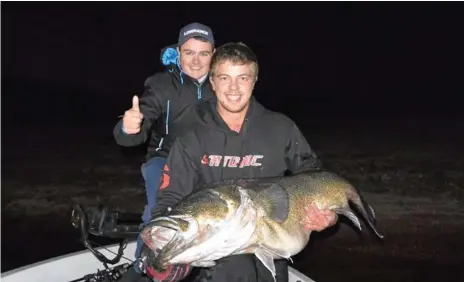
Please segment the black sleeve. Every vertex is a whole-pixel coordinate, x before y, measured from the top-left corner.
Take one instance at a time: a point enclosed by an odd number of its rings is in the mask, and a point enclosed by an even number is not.
[[[157,200],[157,204],[152,213],[154,216],[164,212],[169,207],[174,207],[178,202],[191,193],[192,193],[197,186],[199,181],[198,169],[193,160],[194,158],[187,150],[184,142],[188,141],[181,138],[177,138],[171,149],[164,169]],[[189,142],[189,148],[198,148],[191,142]]]
[[[287,142],[286,151],[286,161],[288,169],[293,173],[297,173],[306,169],[318,169],[322,168],[322,164],[320,160],[310,146],[298,127],[294,124]]]
[[[160,91],[153,86],[153,83],[148,84],[149,78],[145,84],[145,89],[143,94],[139,99],[140,110],[144,117],[142,123],[140,132],[136,134],[127,134],[123,132],[122,125],[122,118],[116,125],[113,131],[114,137],[117,143],[122,146],[136,146],[146,142],[148,135],[149,135],[151,126],[156,120],[165,110],[163,99]]]

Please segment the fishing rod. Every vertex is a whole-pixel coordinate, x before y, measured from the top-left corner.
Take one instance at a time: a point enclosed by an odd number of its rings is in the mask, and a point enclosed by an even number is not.
[[[98,270],[98,271],[99,272],[86,275],[78,279],[70,281],[68,282],[110,282],[119,281],[122,277],[122,276],[131,266],[131,264],[127,263],[116,266],[117,267],[111,268],[110,268],[102,270]]]
[[[81,240],[86,248],[103,264],[104,270],[99,270],[95,273],[89,274],[69,282],[107,282],[118,281],[122,276],[131,266],[133,261],[125,257],[123,257],[131,263],[126,263],[113,267],[109,267],[108,264],[115,264],[119,262],[123,256],[128,240],[138,233],[138,224],[136,224],[140,217],[135,214],[128,214],[110,213],[105,209],[98,209],[85,211],[79,204],[74,204],[71,216],[71,222],[73,226],[81,231]],[[116,255],[114,258],[110,259],[93,247],[91,243],[95,243],[90,241],[88,236],[89,234],[111,238],[117,238],[121,239],[119,245],[117,254],[101,245],[100,247]],[[126,224],[117,225],[122,221]]]
[[[82,209],[80,205],[76,204],[75,203],[71,216],[72,225],[76,228],[81,228],[81,239],[85,247],[92,252],[92,253],[98,260],[104,264],[105,268],[108,268],[107,264],[115,264],[119,262],[122,256],[128,240],[126,239],[121,240],[119,246],[117,255],[113,259],[109,259],[104,255],[93,247],[90,243],[88,236],[89,232],[88,231],[88,226],[89,224],[86,212]]]

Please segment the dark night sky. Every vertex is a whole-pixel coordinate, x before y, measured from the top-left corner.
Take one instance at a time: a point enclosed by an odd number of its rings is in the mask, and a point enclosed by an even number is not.
[[[334,114],[375,113],[392,114],[428,110],[449,114],[459,113],[464,87],[462,83],[463,70],[462,14],[456,3],[379,2],[367,3],[253,3],[240,2],[218,3],[173,3],[139,2],[135,3],[83,2],[68,3],[2,2],[2,110],[16,121],[32,121],[37,113],[49,113],[49,120],[77,120],[93,114],[93,119],[110,119],[130,106],[131,96],[142,91],[144,79],[160,68],[159,53],[161,48],[176,41],[179,28],[190,22],[199,21],[211,26],[219,44],[231,41],[243,41],[253,48],[260,61],[261,73],[257,88],[258,99],[273,109],[289,112],[314,111]]]

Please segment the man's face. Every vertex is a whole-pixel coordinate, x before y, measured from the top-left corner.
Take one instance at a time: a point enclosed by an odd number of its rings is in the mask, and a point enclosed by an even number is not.
[[[234,64],[230,61],[224,61],[215,66],[214,77],[210,77],[210,81],[218,99],[218,108],[219,112],[237,113],[243,112],[247,110],[256,80],[255,69],[253,64]]]
[[[212,44],[209,42],[205,42],[192,38],[187,41],[181,46],[179,51],[180,57],[180,64],[184,72],[191,77],[195,79],[199,79],[208,73],[210,69],[210,63],[212,58],[213,50]]]

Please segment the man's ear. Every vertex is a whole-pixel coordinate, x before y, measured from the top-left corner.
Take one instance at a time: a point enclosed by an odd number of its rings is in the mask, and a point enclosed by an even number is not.
[[[209,80],[212,87],[213,91],[215,91],[215,87],[212,76],[211,75],[207,76],[209,77]]]

